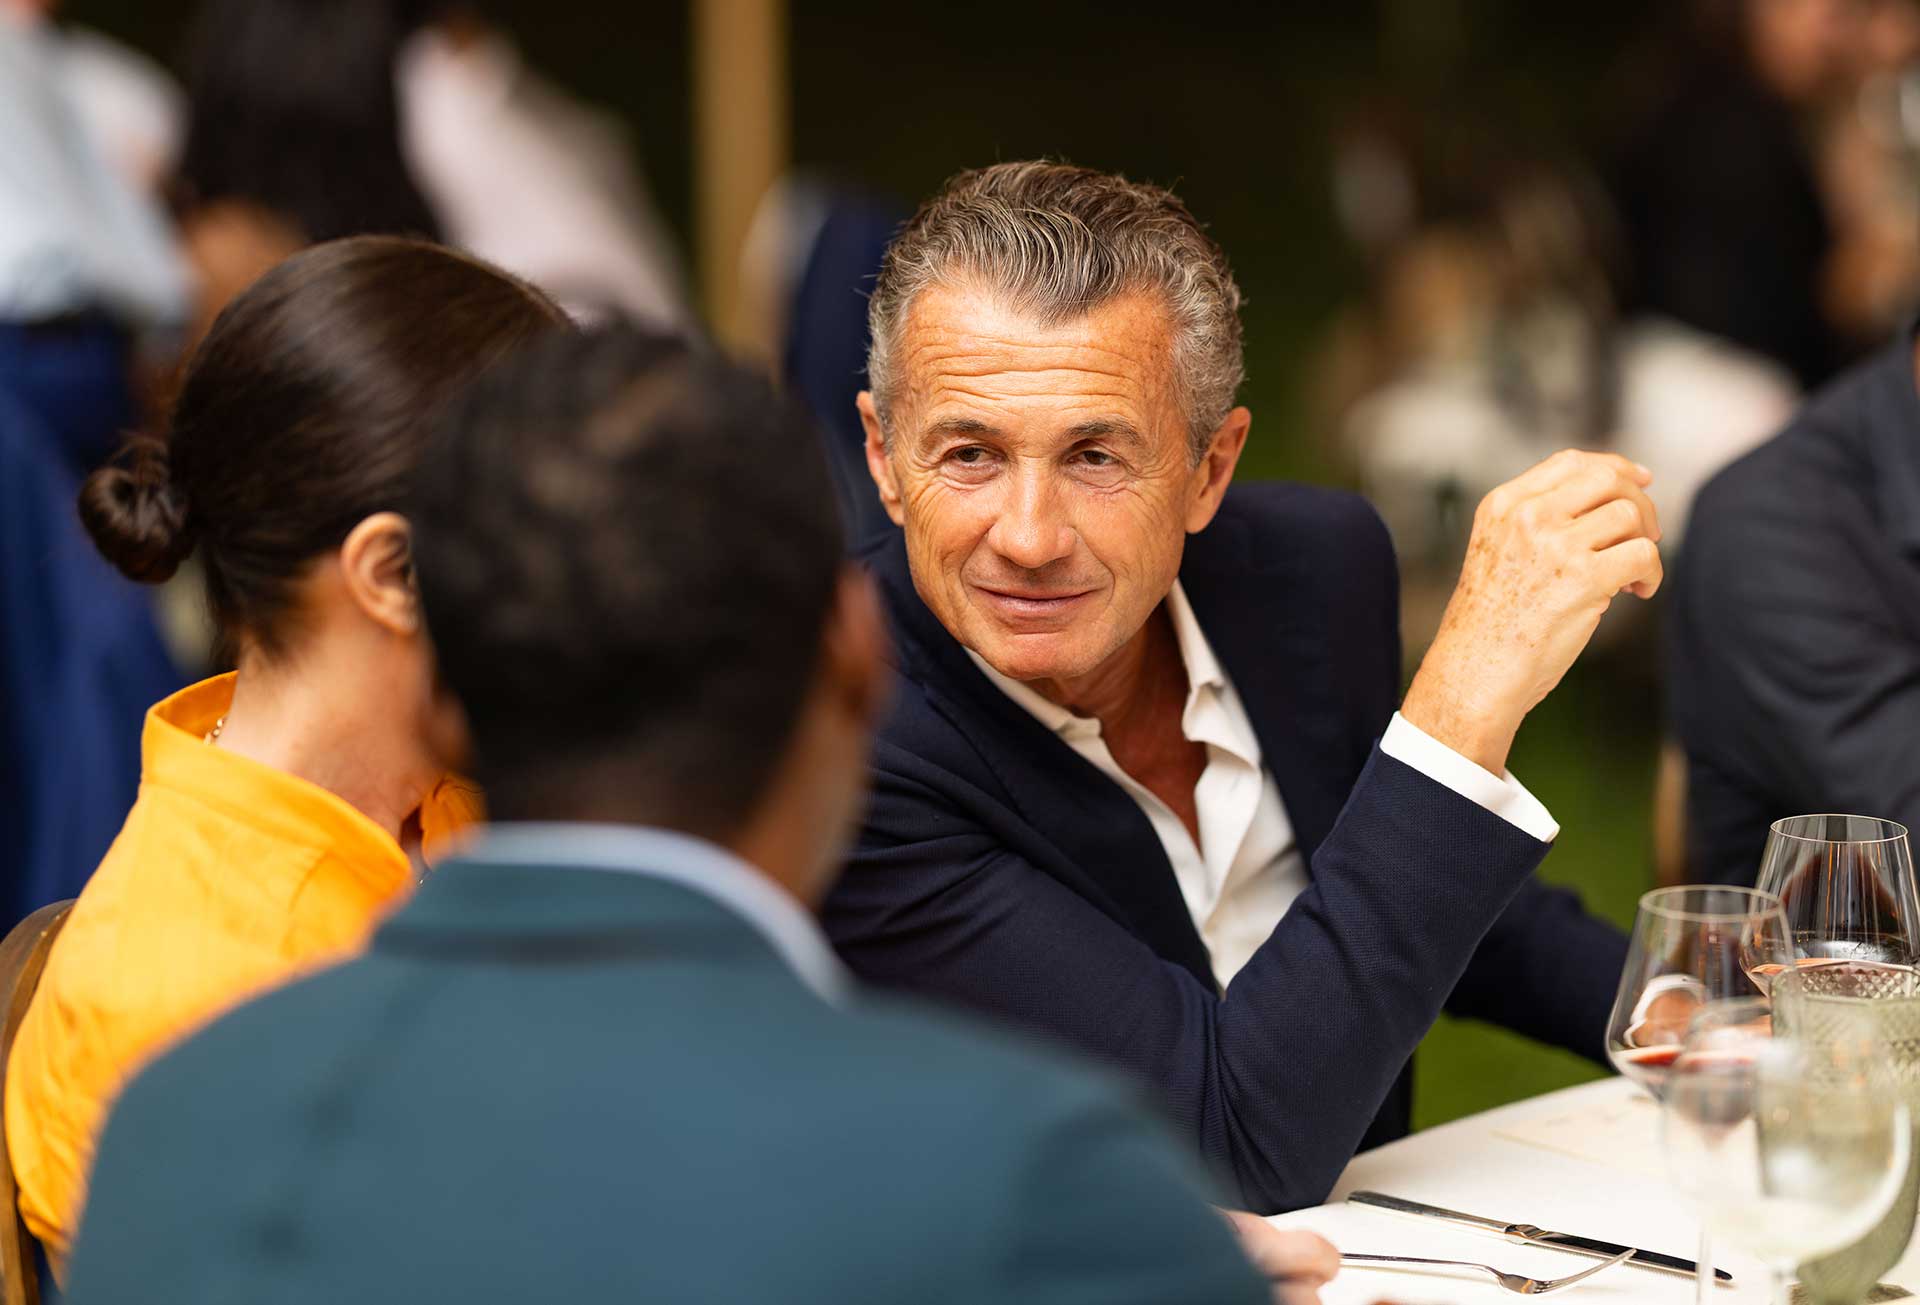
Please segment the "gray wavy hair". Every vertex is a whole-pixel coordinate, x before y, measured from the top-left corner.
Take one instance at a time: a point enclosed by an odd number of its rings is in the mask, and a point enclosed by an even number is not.
[[[891,417],[899,382],[894,363],[901,328],[918,294],[932,286],[972,282],[1007,296],[1012,304],[1050,326],[1068,321],[1124,293],[1152,293],[1165,299],[1175,331],[1173,370],[1188,430],[1191,460],[1198,465],[1212,435],[1231,409],[1245,372],[1239,290],[1223,251],[1172,191],[1056,161],[1007,162],[957,174],[904,225],[887,250],[870,302],[869,383],[882,428],[891,439]]]

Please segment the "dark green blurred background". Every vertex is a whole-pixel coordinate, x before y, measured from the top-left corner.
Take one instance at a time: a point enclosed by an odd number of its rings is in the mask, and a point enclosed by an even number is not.
[[[1336,311],[1361,291],[1363,270],[1340,236],[1329,197],[1329,139],[1361,106],[1389,101],[1405,116],[1472,142],[1477,129],[1540,153],[1599,159],[1616,135],[1637,62],[1666,6],[1656,2],[1538,4],[1538,0],[1410,0],[1284,5],[982,3],[931,7],[859,0],[793,0],[791,33],[796,165],[912,200],[964,165],[1048,154],[1175,186],[1228,249],[1247,294],[1248,400],[1257,417],[1243,475],[1336,479],[1308,400],[1319,346]],[[1651,878],[1650,804],[1660,704],[1642,674],[1598,659],[1579,667],[1523,731],[1512,766],[1564,825],[1544,876],[1582,889],[1590,907],[1624,924]],[[690,221],[690,21],[686,7],[563,0],[496,0],[483,8],[516,35],[532,62],[579,94],[619,111],[633,126],[653,190],[686,250]],[[1425,1125],[1598,1075],[1597,1067],[1482,1026],[1443,1021],[1421,1055],[1416,1114]],[[68,0],[66,15],[128,39],[177,67],[191,0]]]

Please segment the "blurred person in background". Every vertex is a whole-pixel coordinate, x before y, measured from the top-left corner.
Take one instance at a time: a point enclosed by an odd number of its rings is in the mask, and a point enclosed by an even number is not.
[[[580,102],[528,65],[506,31],[487,20],[486,6],[455,0],[406,0],[399,6],[412,30],[400,52],[398,74],[404,151],[414,175],[451,241],[540,285],[578,317],[617,316],[681,329],[693,323],[680,261],[636,161],[633,134],[614,116]]]
[[[1920,3],[1915,0],[1854,0],[1851,10],[1845,83],[1823,119],[1818,143],[1820,176],[1836,241],[1823,278],[1825,310],[1852,349],[1871,349],[1903,326],[1920,301]]]
[[[543,287],[579,316],[619,314],[680,327],[691,321],[678,266],[619,123],[575,101],[526,65],[504,32],[486,22],[480,6],[455,0],[207,0],[196,23],[188,80],[189,114],[175,194],[182,227],[204,284],[203,322],[262,271],[304,244],[366,232],[438,236]]]
[[[568,1302],[682,1301],[1311,1302],[1336,1265],[1324,1241],[1295,1236],[1316,1276],[1271,1293],[1203,1202],[1193,1163],[1116,1088],[963,1025],[858,995],[811,917],[831,885],[863,800],[872,725],[886,698],[883,627],[867,580],[846,562],[817,434],[757,376],[669,337],[624,330],[545,341],[479,383],[444,424],[410,502],[425,610],[448,684],[464,705],[496,822],[381,928],[364,956],[234,1012],[156,1063],[127,1090],[108,1128],[72,1279],[75,1305],[153,1300]],[[752,527],[712,532],[716,503]]]
[[[899,647],[900,695],[880,734],[866,824],[825,916],[842,957],[872,982],[944,998],[1062,1039],[1148,1083],[1196,1148],[1255,1212],[1317,1204],[1359,1146],[1403,1133],[1409,1118],[1409,1058],[1444,1006],[1604,1060],[1604,1031],[1626,946],[1619,932],[1531,878],[1559,826],[1504,766],[1520,722],[1565,674],[1617,593],[1651,596],[1661,578],[1646,472],[1614,456],[1563,452],[1488,496],[1447,617],[1400,710],[1396,565],[1379,518],[1357,497],[1293,484],[1230,486],[1252,419],[1234,400],[1243,372],[1239,293],[1224,253],[1170,192],[1064,164],[1008,163],[955,176],[891,245],[872,299],[871,391],[859,396],[872,477],[898,532],[868,552]]]
[[[32,15],[0,8],[0,131],[8,143],[0,158],[0,388],[36,413],[76,469],[90,470],[134,416],[132,380],[135,347],[142,339],[179,329],[187,315],[190,282],[162,213],[114,171],[87,130],[60,69],[59,33]]]
[[[131,188],[157,198],[176,165],[185,100],[177,81],[161,66],[145,54],[95,30],[60,21],[63,0],[0,0],[0,13],[41,28],[46,63],[64,84],[72,105],[100,153]]]
[[[1609,448],[1650,469],[1660,485],[1663,545],[1670,549],[1683,537],[1692,497],[1712,473],[1777,431],[1798,395],[1791,376],[1774,363],[1670,319],[1621,316],[1617,293],[1621,256],[1606,195],[1580,166],[1520,149],[1493,129],[1459,121],[1415,134],[1363,122],[1336,145],[1334,192],[1343,227],[1370,267],[1369,290],[1337,321],[1319,371],[1327,424],[1340,435],[1337,452],[1392,530],[1405,586],[1403,628],[1409,648],[1423,648],[1437,626],[1469,539],[1473,505],[1496,486],[1559,447]],[[1599,638],[1610,645],[1645,631],[1636,605],[1612,612]]]
[[[478,812],[473,790],[447,777],[465,752],[458,714],[440,688],[415,593],[408,524],[395,512],[439,408],[457,385],[532,337],[562,328],[559,309],[533,289],[459,253],[420,243],[371,237],[319,245],[268,273],[225,310],[191,359],[163,437],[138,437],[85,484],[80,513],[101,551],[132,580],[157,583],[197,551],[212,612],[239,668],[158,702],[146,718],[140,794],[56,942],[7,1064],[5,1125],[24,1220],[59,1271],[79,1221],[96,1135],[124,1079],[173,1038],[264,987],[351,951],[419,876],[422,855]]]
[[[869,342],[867,301],[889,242],[912,209],[892,196],[815,177],[793,174],[771,189],[757,210],[741,260],[752,301],[769,305],[769,337],[777,342],[779,368],[785,386],[806,404],[827,439],[829,462],[850,554],[859,554],[871,540],[895,530],[873,492],[856,398],[865,387]]]
[[[1697,881],[1753,884],[1771,821],[1800,812],[1861,812],[1920,827],[1920,506],[1920,398],[1916,394],[1916,339],[1908,328],[1878,354],[1816,395],[1783,433],[1718,475],[1701,495],[1675,577],[1670,679],[1672,712],[1687,755],[1687,875]]]
[[[1848,66],[1853,0],[1694,0],[1673,13],[1686,26],[1673,65],[1655,80],[1665,91],[1646,111],[1624,154],[1616,181],[1631,262],[1633,311],[1669,318],[1774,360],[1789,369],[1803,388],[1823,383],[1846,358],[1846,343],[1825,310],[1822,288],[1836,239],[1810,142],[1825,104],[1841,85]]]
[[[137,724],[145,707],[183,681],[159,639],[149,598],[103,566],[78,529],[71,506],[81,479],[107,455],[140,408],[138,374],[169,352],[188,311],[189,280],[160,209],[116,173],[86,128],[65,75],[64,37],[35,5],[0,4],[0,836],[9,858],[0,905],[7,924],[48,901],[72,896],[106,848],[133,798],[138,775]]]
[[[435,238],[440,226],[404,162],[394,69],[408,28],[394,0],[209,0],[196,19],[188,70],[188,117],[173,195],[183,240],[201,281],[195,339],[230,300],[266,270],[308,244],[372,232]]]

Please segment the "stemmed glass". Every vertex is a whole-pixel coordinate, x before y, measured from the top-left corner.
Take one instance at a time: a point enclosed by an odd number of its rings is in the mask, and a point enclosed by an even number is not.
[[[1752,997],[1764,991],[1765,977],[1791,965],[1794,957],[1786,920],[1777,897],[1759,890],[1726,886],[1683,886],[1655,890],[1642,897],[1607,1036],[1608,1054],[1617,1069],[1660,1098],[1693,1016],[1707,1001]],[[1697,1262],[1696,1305],[1707,1305],[1713,1274],[1709,1233],[1703,1222]]]
[[[1866,967],[1913,967],[1920,956],[1920,906],[1906,827],[1890,820],[1852,815],[1822,814],[1791,817],[1772,823],[1756,886],[1780,898],[1792,935],[1798,966],[1848,960]]]
[[[1892,820],[1820,813],[1780,820],[1772,824],[1761,867],[1760,885],[1780,896],[1793,934],[1797,972],[1773,984],[1778,1017],[1802,1037],[1822,1038],[1864,1025],[1884,1038],[1889,1048],[1891,1071],[1907,1091],[1909,1108],[1920,1111],[1920,978],[1913,967],[1920,952],[1920,912],[1907,829]],[[1857,1242],[1800,1266],[1801,1285],[1818,1305],[1854,1305],[1900,1257],[1910,1239],[1920,1190],[1920,1172],[1915,1172],[1883,1221]]]
[[[1704,1227],[1764,1260],[1772,1272],[1776,1305],[1788,1305],[1788,1280],[1795,1265],[1856,1241],[1883,1219],[1904,1186],[1912,1149],[1910,1112],[1887,1072],[1885,1046],[1863,1032],[1812,1041],[1772,1029],[1768,1002],[1759,998],[1711,1002],[1698,1011],[1663,1089],[1664,1143],[1672,1181],[1699,1206]]]
[[[1867,963],[1841,961],[1793,970],[1773,980],[1771,997],[1775,1030],[1805,1042],[1872,1039],[1884,1045],[1892,1086],[1902,1094],[1917,1130],[1920,1126],[1920,974]],[[1910,1165],[1903,1189],[1882,1221],[1857,1241],[1799,1266],[1801,1290],[1817,1305],[1858,1305],[1878,1283],[1879,1276],[1900,1261],[1911,1239],[1920,1200],[1920,1130],[1915,1133],[1916,1162]]]
[[[1792,964],[1795,955],[1780,901],[1770,892],[1731,886],[1685,886],[1653,890],[1642,897],[1607,1034],[1608,1053],[1615,1067],[1659,1098],[1693,1014],[1705,1001],[1764,995],[1766,977]]]

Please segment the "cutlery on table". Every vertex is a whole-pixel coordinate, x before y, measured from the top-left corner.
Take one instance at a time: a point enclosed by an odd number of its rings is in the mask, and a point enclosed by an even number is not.
[[[1496,1233],[1516,1243],[1541,1246],[1606,1259],[1627,1251],[1626,1262],[1629,1266],[1688,1277],[1696,1275],[1695,1261],[1607,1241],[1544,1230],[1532,1224],[1512,1223],[1481,1217],[1371,1191],[1355,1191],[1346,1198],[1349,1202],[1409,1215],[1430,1218]],[[1722,1286],[1733,1286],[1732,1274],[1717,1268],[1713,1275]]]
[[[1627,1260],[1634,1253],[1629,1247],[1610,1259],[1575,1274],[1560,1278],[1543,1280],[1503,1271],[1488,1265],[1464,1261],[1415,1257],[1342,1253],[1341,1266],[1368,1267],[1389,1267],[1409,1265],[1455,1267],[1485,1272],[1493,1277],[1503,1289],[1518,1294],[1545,1294],[1569,1287]]]

